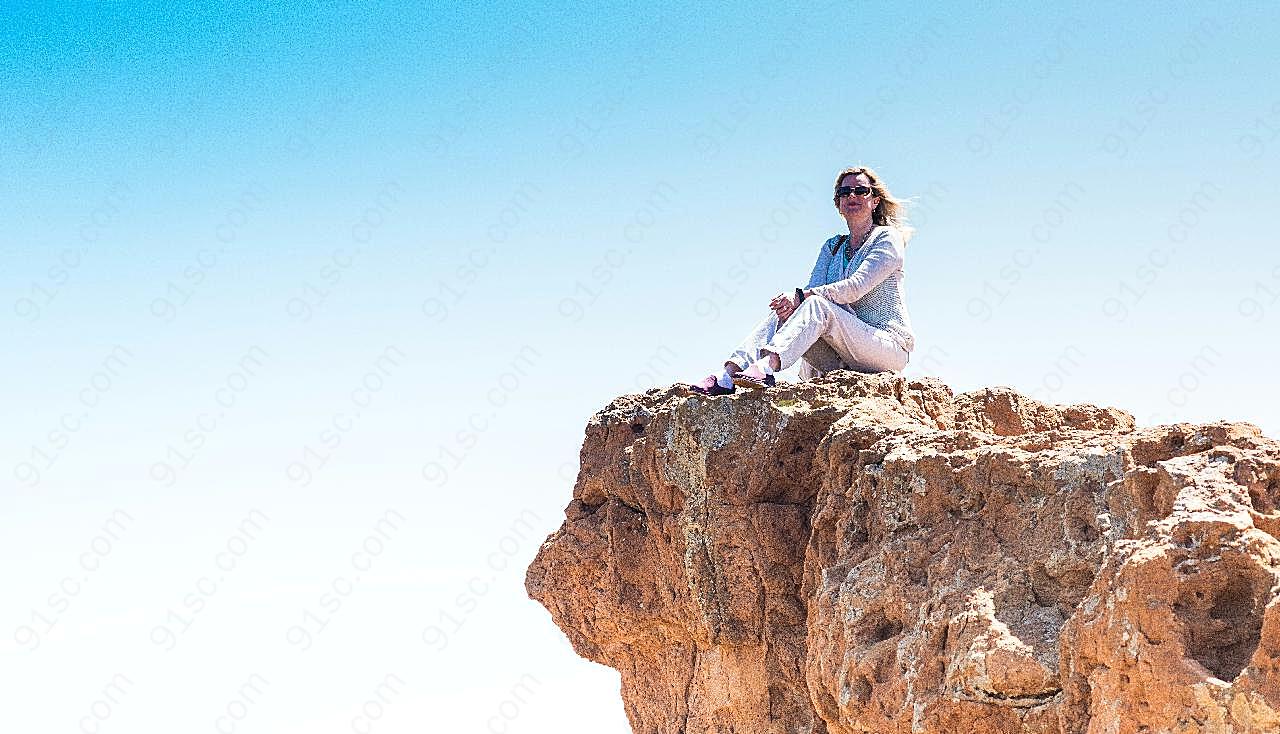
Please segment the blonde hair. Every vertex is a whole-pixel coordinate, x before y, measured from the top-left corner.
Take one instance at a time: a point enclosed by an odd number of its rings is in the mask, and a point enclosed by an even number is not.
[[[837,192],[844,177],[859,174],[865,175],[871,183],[872,194],[880,200],[872,214],[873,226],[889,226],[899,229],[905,237],[910,237],[914,230],[907,221],[906,202],[894,197],[872,168],[864,166],[843,168],[836,177],[833,189],[833,204],[839,209],[839,197]]]

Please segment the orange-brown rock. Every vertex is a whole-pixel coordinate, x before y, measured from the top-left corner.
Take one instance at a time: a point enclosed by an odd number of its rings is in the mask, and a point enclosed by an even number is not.
[[[580,474],[562,528],[550,536],[527,573],[527,591],[548,609],[580,655],[621,671],[623,702],[635,732],[644,734],[913,732],[978,734],[986,732],[1280,732],[1280,445],[1244,422],[1135,428],[1131,415],[1109,407],[1045,405],[1002,387],[955,395],[938,380],[837,372],[807,383],[718,398],[689,397],[672,388],[619,398],[593,417],[585,432]]]

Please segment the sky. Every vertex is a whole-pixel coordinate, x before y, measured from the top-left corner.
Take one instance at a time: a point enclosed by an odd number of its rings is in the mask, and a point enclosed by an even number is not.
[[[1060,9],[964,4],[506,4],[202,4],[8,3],[0,11],[0,212],[0,302],[6,345],[0,437],[0,576],[6,580],[0,642],[3,729],[28,732],[628,732],[614,671],[578,658],[542,608],[524,596],[523,571],[569,502],[586,421],[615,396],[706,376],[765,313],[771,296],[805,282],[820,243],[845,229],[827,194],[839,169],[870,164],[896,195],[913,203],[905,282],[917,346],[905,374],[939,378],[957,392],[1004,384],[1047,402],[1119,406],[1142,423],[1246,421],[1280,437],[1274,366],[1280,357],[1280,253],[1275,249],[1280,127],[1275,7],[1088,3]]]

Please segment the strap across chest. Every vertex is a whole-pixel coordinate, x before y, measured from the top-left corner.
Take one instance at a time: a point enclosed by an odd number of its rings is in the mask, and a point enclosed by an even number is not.
[[[867,233],[857,248],[853,248],[849,247],[850,239],[850,235],[840,235],[832,251],[833,258],[839,252],[842,247],[844,248],[844,257],[846,265],[851,260],[861,247],[871,240],[871,234],[878,228],[873,226]]]

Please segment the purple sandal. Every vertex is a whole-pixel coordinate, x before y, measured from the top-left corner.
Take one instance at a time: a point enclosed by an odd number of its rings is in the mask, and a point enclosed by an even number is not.
[[[713,396],[732,394],[736,391],[735,387],[726,388],[718,384],[716,375],[709,375],[697,383],[686,385],[684,387],[687,391],[702,395]]]

